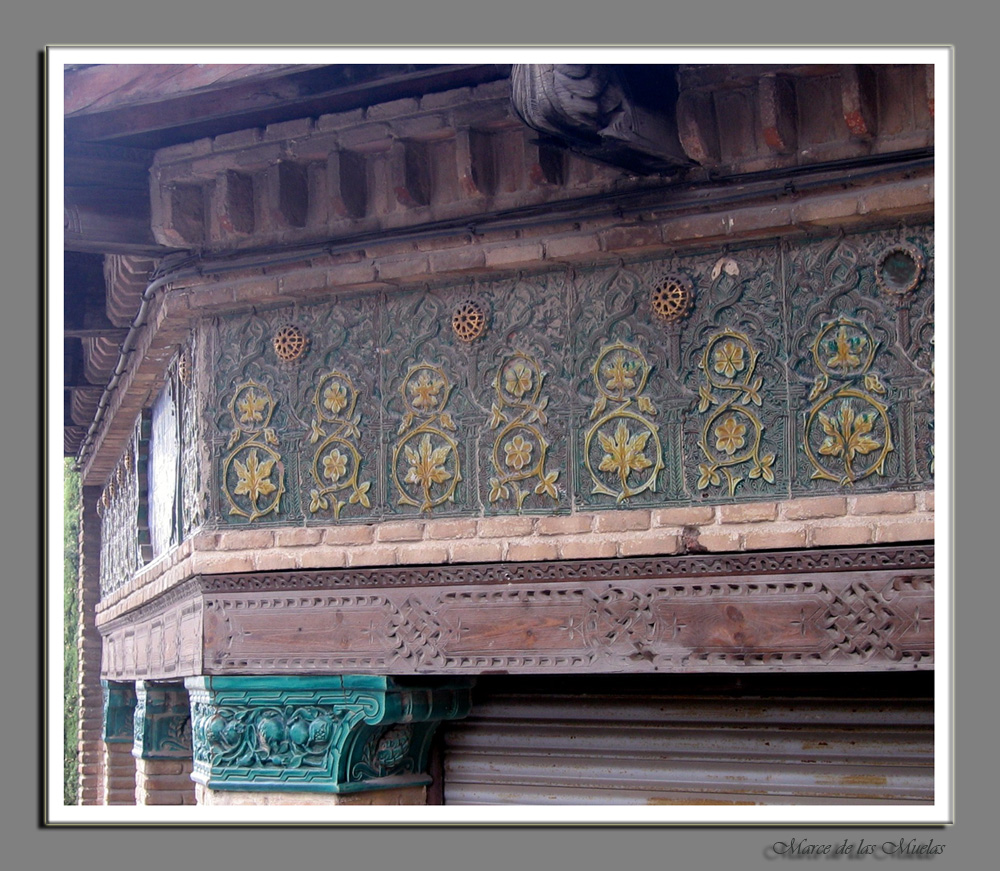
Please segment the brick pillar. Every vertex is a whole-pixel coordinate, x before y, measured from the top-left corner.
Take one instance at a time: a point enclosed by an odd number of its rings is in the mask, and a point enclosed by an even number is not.
[[[136,702],[132,754],[136,760],[136,773],[134,789],[135,803],[139,805],[195,805],[195,785],[191,778],[192,770],[192,750],[190,709],[186,690],[179,684],[164,684],[138,680],[136,684]]]
[[[440,721],[467,716],[472,704],[470,679],[418,678],[405,682],[377,675],[332,676],[201,677],[185,679],[191,702],[194,767],[198,803],[215,805],[350,804],[381,805],[426,804],[427,767],[431,738]]]
[[[79,803],[83,805],[101,805],[104,792],[104,745],[102,739],[103,697],[100,677],[102,641],[95,624],[96,608],[100,598],[100,534],[101,522],[97,512],[97,504],[101,494],[101,487],[82,487],[82,513],[80,526],[78,587],[79,631],[77,643],[80,714],[78,728],[78,769],[80,777]]]
[[[103,699],[104,787],[100,803],[106,805],[135,804],[136,775],[135,761],[132,755],[134,710],[136,702],[135,690],[131,684],[102,681]]]

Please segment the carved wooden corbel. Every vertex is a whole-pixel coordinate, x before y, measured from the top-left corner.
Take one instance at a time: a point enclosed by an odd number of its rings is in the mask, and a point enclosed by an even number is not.
[[[647,107],[636,101],[627,75],[616,66],[568,64],[520,64],[513,67],[511,76],[513,108],[523,121],[552,141],[586,157],[637,173],[675,172],[692,164],[681,147],[677,132],[674,99],[665,100],[663,106]],[[673,93],[673,88],[664,87],[664,94]]]

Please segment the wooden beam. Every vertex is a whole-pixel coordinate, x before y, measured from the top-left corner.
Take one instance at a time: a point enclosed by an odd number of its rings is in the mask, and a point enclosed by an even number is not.
[[[416,65],[332,65],[290,73],[263,81],[254,79],[204,90],[172,93],[137,104],[111,106],[106,110],[72,114],[65,119],[65,137],[75,141],[111,143],[142,148],[154,148],[293,119],[343,111],[380,102],[482,83],[508,76],[509,65],[484,64],[444,66]]]

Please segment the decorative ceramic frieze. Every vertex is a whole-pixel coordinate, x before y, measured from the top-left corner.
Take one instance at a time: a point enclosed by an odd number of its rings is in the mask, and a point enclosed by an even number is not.
[[[440,721],[464,717],[471,709],[471,680],[460,679],[401,682],[381,676],[330,676],[196,677],[185,680],[191,701],[194,747],[194,780],[216,790],[285,790],[340,793],[428,784],[431,779],[426,772],[431,737]]]
[[[134,684],[101,680],[103,703],[102,740],[106,743],[125,743],[132,744],[134,739],[134,718],[137,700]]]
[[[816,239],[750,243],[719,250],[501,278],[324,299],[295,306],[224,315],[205,325],[210,391],[205,435],[215,469],[211,521],[219,525],[303,525],[383,521],[395,518],[538,514],[780,499],[813,493],[919,490],[933,483],[933,236],[929,227],[910,227]],[[291,364],[280,357],[273,339],[291,322],[308,338]]]
[[[137,681],[135,688],[134,734],[133,755],[143,759],[190,759],[192,754],[191,725],[190,707],[186,690],[180,685],[159,684],[148,681]]]

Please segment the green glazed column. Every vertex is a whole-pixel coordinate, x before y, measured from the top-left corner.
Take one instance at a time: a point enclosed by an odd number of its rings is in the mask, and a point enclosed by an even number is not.
[[[138,805],[178,805],[195,803],[195,785],[191,778],[193,762],[190,707],[186,690],[182,685],[140,681],[136,682],[136,699],[132,753],[136,760],[135,798]]]
[[[134,716],[136,704],[136,694],[133,684],[101,680],[103,704],[102,739],[104,746],[104,769],[105,773],[101,803],[106,805],[135,804],[136,769],[131,753],[134,736]]]
[[[193,780],[214,791],[323,793],[337,795],[425,786],[432,780],[426,771],[431,739],[440,721],[465,717],[471,709],[471,678],[398,678],[364,675],[341,676],[203,677],[185,679],[191,702],[194,766]]]

